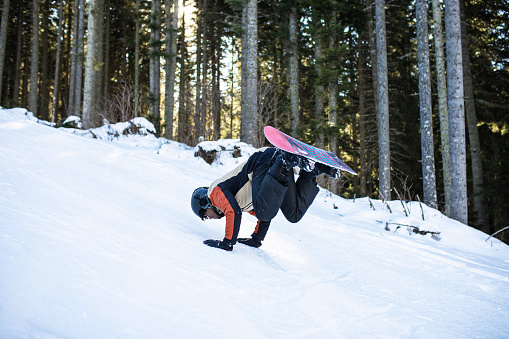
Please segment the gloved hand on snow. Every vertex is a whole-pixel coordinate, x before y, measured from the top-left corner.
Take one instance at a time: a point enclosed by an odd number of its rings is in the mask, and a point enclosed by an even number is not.
[[[240,238],[236,240],[238,241],[238,242],[243,244],[249,246],[257,248],[261,246],[262,245],[261,241],[256,240],[253,238]]]
[[[217,240],[210,239],[203,241],[203,243],[208,246],[222,249],[228,251],[232,251],[233,247],[234,246],[230,243],[224,240],[223,241]]]

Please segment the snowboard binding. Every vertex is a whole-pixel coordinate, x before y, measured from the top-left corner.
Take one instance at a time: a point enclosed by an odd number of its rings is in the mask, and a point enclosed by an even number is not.
[[[330,177],[334,179],[338,179],[341,174],[340,169],[331,167],[300,155],[291,153],[278,148],[274,155],[274,159],[280,158],[286,168],[289,170],[295,167],[299,167],[303,171],[311,173],[312,177],[317,177],[318,175],[325,174]]]

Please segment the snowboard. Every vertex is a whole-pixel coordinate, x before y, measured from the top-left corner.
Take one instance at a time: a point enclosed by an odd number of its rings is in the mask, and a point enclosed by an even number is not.
[[[305,157],[313,161],[318,162],[331,167],[356,175],[358,174],[348,166],[333,153],[307,144],[296,139],[270,126],[264,126],[264,133],[268,141],[276,147],[288,152]]]

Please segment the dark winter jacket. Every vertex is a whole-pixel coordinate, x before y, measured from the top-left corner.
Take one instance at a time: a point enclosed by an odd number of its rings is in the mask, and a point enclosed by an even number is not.
[[[275,148],[262,148],[256,152],[245,162],[212,183],[208,190],[208,195],[212,204],[222,212],[226,218],[225,235],[224,241],[232,243],[232,245],[236,243],[240,227],[242,216],[242,212],[247,212],[256,216],[253,200],[253,180],[258,180],[267,173],[270,163],[275,151]],[[263,238],[270,224],[270,220],[258,221],[254,234]]]

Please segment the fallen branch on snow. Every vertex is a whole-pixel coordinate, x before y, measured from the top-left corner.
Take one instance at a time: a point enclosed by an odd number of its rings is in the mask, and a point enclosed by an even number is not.
[[[507,229],[509,229],[509,226],[508,226],[506,227],[505,227],[499,230],[488,237],[485,241],[486,242],[492,237],[501,232]]]
[[[391,230],[389,226],[389,225],[393,225],[398,226],[393,230],[394,234],[398,229],[405,226],[411,235],[413,233],[423,235],[430,234],[432,238],[433,239],[437,241],[441,240],[441,235],[440,237],[441,232],[437,231],[430,231],[420,230],[420,228],[416,226],[403,224],[394,222],[385,222],[385,230],[390,232]],[[383,221],[378,221],[377,219],[378,222],[383,223]]]

